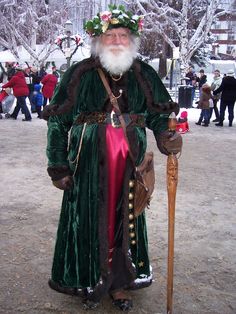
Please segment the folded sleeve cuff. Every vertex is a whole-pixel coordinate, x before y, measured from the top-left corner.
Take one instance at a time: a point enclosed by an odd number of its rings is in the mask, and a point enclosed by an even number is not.
[[[69,176],[73,174],[72,173],[70,169],[66,166],[56,166],[52,167],[48,167],[47,170],[48,173],[52,180],[52,181],[56,181],[61,179],[69,175]]]

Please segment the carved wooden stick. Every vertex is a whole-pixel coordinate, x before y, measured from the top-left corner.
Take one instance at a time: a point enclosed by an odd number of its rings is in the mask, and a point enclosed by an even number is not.
[[[168,258],[167,281],[167,314],[172,314],[173,296],[173,280],[174,258],[174,238],[175,216],[175,209],[176,195],[178,179],[178,162],[177,158],[175,154],[169,154],[167,161],[167,182],[168,204]],[[175,132],[176,125],[177,121],[174,112],[169,117],[169,122],[168,124],[169,130]]]

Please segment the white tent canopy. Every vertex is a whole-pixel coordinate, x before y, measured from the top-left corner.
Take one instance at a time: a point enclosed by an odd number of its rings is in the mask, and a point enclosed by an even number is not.
[[[24,47],[20,46],[17,47],[17,53],[18,51],[19,58],[15,57],[10,50],[0,51],[0,61],[1,63],[8,62],[17,62],[22,63],[26,62],[30,64],[31,65],[33,65],[34,61],[34,60],[27,51]],[[50,54],[45,61],[46,62],[55,62],[56,65],[59,66],[65,63],[66,63],[66,58],[62,51],[58,48],[60,47],[55,46],[55,50],[52,52]],[[88,46],[84,47],[80,46],[72,57],[71,62],[75,61],[79,61],[90,56],[90,49]],[[40,45],[36,45],[36,53],[38,57],[38,59],[43,59],[43,58],[47,52],[48,48],[47,46]]]
[[[1,64],[3,62],[16,62],[16,58],[15,57],[9,50],[4,50],[6,51],[0,51],[0,60]]]

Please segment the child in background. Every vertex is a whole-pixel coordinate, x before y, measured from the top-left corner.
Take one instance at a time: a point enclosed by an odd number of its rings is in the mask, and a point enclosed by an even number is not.
[[[188,113],[187,111],[183,111],[182,113],[181,111],[180,118],[179,116],[178,121],[176,127],[176,131],[182,134],[183,134],[189,131],[188,117]]]
[[[204,84],[202,87],[202,90],[198,104],[198,108],[201,109],[200,117],[199,118],[198,122],[194,123],[197,125],[201,125],[207,127],[208,127],[210,118],[210,105],[212,101],[211,88],[208,84]]]
[[[36,109],[37,114],[38,114],[37,118],[41,119],[42,118],[41,109],[42,105],[43,107],[43,96],[41,92],[41,85],[39,84],[35,84],[34,86],[34,90],[32,100],[32,102]]]

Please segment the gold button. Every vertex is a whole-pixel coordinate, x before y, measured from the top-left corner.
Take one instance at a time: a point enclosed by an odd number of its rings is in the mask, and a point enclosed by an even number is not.
[[[129,223],[129,228],[132,229],[134,228],[134,224],[132,222],[130,225]]]
[[[134,215],[133,214],[129,214],[129,220],[133,220],[134,219]]]
[[[129,187],[132,188],[134,187],[134,180],[130,180],[129,183]]]
[[[136,243],[135,239],[134,241],[133,239],[131,242],[132,245],[135,245]]]
[[[133,200],[134,196],[134,194],[133,193],[129,193],[129,197],[128,195],[129,199],[129,200]]]
[[[135,234],[136,233],[132,232],[129,234],[131,238],[134,238],[135,236]]]
[[[129,203],[129,209],[133,209],[133,203]]]

